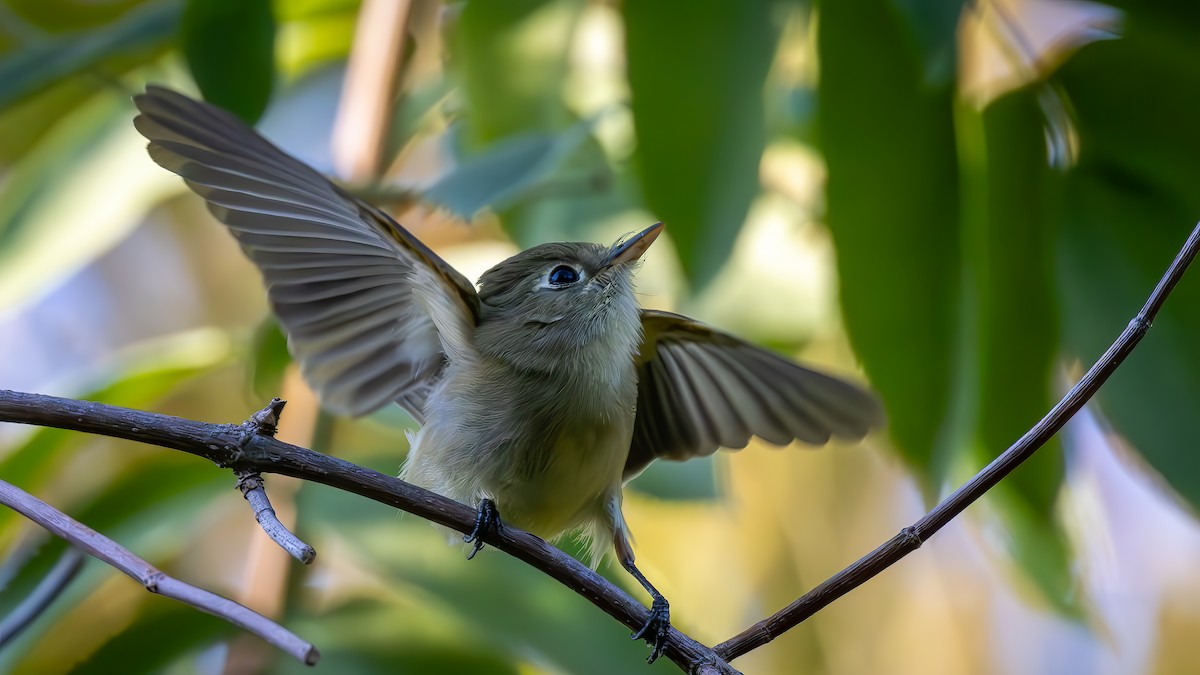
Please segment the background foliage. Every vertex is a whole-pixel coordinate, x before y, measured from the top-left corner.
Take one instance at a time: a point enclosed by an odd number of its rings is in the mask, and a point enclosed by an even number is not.
[[[678,625],[712,644],[774,610],[883,540],[1023,433],[1131,318],[1200,212],[1200,12],[1188,3],[910,0],[624,2],[553,0],[415,2],[409,15],[379,181],[351,180],[351,188],[390,205],[402,222],[472,277],[517,248],[555,239],[609,240],[662,218],[671,244],[653,249],[640,275],[645,304],[684,311],[839,373],[861,371],[888,404],[890,429],[860,446],[817,453],[752,450],[684,465],[656,466],[631,486],[629,513],[645,568],[672,600]],[[152,81],[200,94],[253,122],[285,148],[331,174],[340,159],[330,140],[361,7],[353,0],[8,0],[0,3],[0,354],[0,386],[76,396],[219,421],[240,420],[272,394],[289,398],[284,437],[390,473],[402,462],[410,421],[395,409],[355,422],[326,418],[294,373],[254,272],[179,181],[151,164],[131,126],[130,94]],[[1200,498],[1200,459],[1190,427],[1200,404],[1200,279],[1182,282],[1148,339],[1068,432],[913,558],[738,665],[748,672],[1180,672],[1197,661],[1200,541],[1192,514]],[[321,553],[313,569],[299,569],[263,540],[225,473],[175,453],[57,431],[0,429],[0,476],[46,499],[172,573],[228,595],[280,619],[322,648],[329,672],[614,672],[637,668],[643,649],[587,603],[501,554],[467,563],[424,523],[323,488],[269,479],[276,506]],[[218,621],[149,595],[93,562],[45,616],[0,654],[0,670],[15,672],[301,670]],[[0,513],[0,611],[15,606],[63,551],[12,513]]]

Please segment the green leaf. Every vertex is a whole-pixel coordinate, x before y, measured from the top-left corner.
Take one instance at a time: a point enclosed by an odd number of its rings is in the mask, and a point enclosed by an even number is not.
[[[927,490],[940,483],[945,467],[939,443],[948,443],[952,413],[950,395],[956,363],[962,260],[959,233],[959,190],[953,115],[953,90],[948,86],[932,87],[925,85],[921,57],[906,36],[906,27],[887,0],[841,0],[821,3],[817,37],[821,92],[818,102],[820,138],[827,165],[827,221],[834,238],[845,321],[855,350],[888,410],[890,433],[901,456],[923,479]]]
[[[960,137],[963,149],[965,218],[968,257],[975,294],[973,315],[978,318],[973,331],[978,366],[975,461],[972,471],[982,467],[1015,441],[1050,409],[1059,341],[1059,311],[1054,276],[1054,248],[1057,238],[1053,203],[1062,186],[1048,163],[1045,121],[1038,96],[1051,94],[1048,88],[1036,85],[1010,94],[990,104],[982,113],[963,111]],[[1079,615],[1080,609],[1072,579],[1070,553],[1055,508],[1065,469],[1059,442],[1052,440],[989,493],[989,498],[1013,536],[1009,548],[1019,566],[1052,605],[1065,613]]]
[[[181,14],[179,4],[172,2],[155,2],[132,10],[112,24],[91,30],[46,37],[0,57],[0,110],[69,77],[96,66],[108,59],[118,57],[134,57],[139,60],[147,59],[168,43],[176,28]]]
[[[670,2],[623,2],[628,77],[638,146],[634,157],[646,203],[656,218],[666,222],[688,280],[700,287],[712,280],[726,260],[759,188],[759,164],[765,143],[765,117],[764,88],[779,32],[772,19],[775,3],[769,0],[703,0],[689,3],[685,12]]]
[[[1200,130],[1193,113],[1200,101],[1200,45],[1180,36],[1200,30],[1200,17],[1177,16],[1170,31],[1135,16],[1130,18],[1125,39],[1088,45],[1059,71],[1075,112],[1081,150],[1077,167],[1066,177],[1059,275],[1065,318],[1065,349],[1086,364],[1096,359],[1136,313],[1200,215]],[[1200,277],[1194,267],[1174,291],[1147,336],[1096,397],[1106,417],[1178,494],[1194,508],[1200,508],[1200,454],[1194,452],[1196,410],[1200,410],[1200,356],[1195,339],[1200,333]]]
[[[972,235],[971,264],[978,290],[976,305],[980,377],[979,382],[978,433],[986,462],[1013,443],[1048,411],[1054,401],[1050,395],[1059,340],[1059,309],[1054,288],[1054,247],[1058,234],[1050,203],[1061,188],[1048,164],[1044,119],[1038,101],[1040,87],[1032,87],[996,100],[982,114],[986,160],[983,204],[971,204],[982,211],[984,220]],[[1005,481],[1028,500],[1033,510],[1049,517],[1061,483],[1063,466],[1060,448],[1053,440]]]
[[[193,77],[207,101],[235,113],[249,124],[255,123],[266,108],[269,101],[274,78],[275,20],[270,0],[188,0],[183,15],[180,38],[182,49]]]

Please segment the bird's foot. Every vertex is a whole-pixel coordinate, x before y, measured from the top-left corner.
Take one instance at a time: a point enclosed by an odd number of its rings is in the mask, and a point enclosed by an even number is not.
[[[650,609],[650,615],[645,625],[638,631],[630,636],[633,640],[643,639],[653,648],[647,659],[647,663],[654,663],[665,651],[667,637],[671,628],[669,602],[660,594],[655,594]]]
[[[498,509],[491,499],[484,498],[479,502],[474,530],[463,537],[464,543],[473,543],[472,549],[467,556],[468,560],[472,559],[484,546],[483,537],[487,535],[497,535],[503,528]]]

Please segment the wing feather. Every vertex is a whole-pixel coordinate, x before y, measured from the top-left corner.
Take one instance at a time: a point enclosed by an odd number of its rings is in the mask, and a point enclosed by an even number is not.
[[[420,419],[426,398],[448,359],[466,354],[481,309],[473,286],[417,239],[379,210],[347,194],[317,172],[277,148],[228,112],[154,85],[134,99],[140,113],[134,125],[150,142],[148,151],[153,161],[182,177],[191,189],[206,200],[209,210],[226,225],[262,273],[273,308],[289,338],[289,347],[305,376],[330,409],[347,414],[364,414],[394,400]]]
[[[644,339],[638,361],[638,404],[633,437],[624,475],[630,479],[656,458],[683,459],[711,454],[719,448],[736,449],[745,447],[753,436],[779,446],[798,440],[812,444],[824,444],[832,437],[857,440],[884,423],[883,407],[872,394],[853,384],[798,365],[772,353],[687,318],[666,312],[642,311]]]

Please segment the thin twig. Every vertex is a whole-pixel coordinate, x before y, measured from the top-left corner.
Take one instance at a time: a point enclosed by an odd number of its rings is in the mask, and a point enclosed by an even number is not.
[[[69,545],[55,564],[29,595],[0,622],[0,650],[19,635],[40,616],[61,594],[75,578],[82,567],[85,557],[82,551]]]
[[[256,635],[300,661],[309,665],[316,664],[320,654],[315,647],[269,619],[237,603],[166,575],[123,547],[11,484],[0,481],[0,503],[9,507],[87,553],[105,562],[141,583],[148,591],[174,599],[215,616]]]
[[[248,430],[249,425],[215,424],[96,403],[0,389],[0,422],[32,424],[92,433],[156,445],[203,457],[224,468],[284,475],[327,485],[372,499],[466,534],[474,529],[476,509],[370,469]],[[619,588],[572,557],[535,536],[512,527],[505,527],[497,534],[487,534],[484,542],[517,558],[562,583],[631,629],[640,629],[648,620],[648,610]],[[712,651],[672,627],[667,639],[666,656],[687,672],[734,673],[738,672],[714,655]]]
[[[1200,249],[1200,224],[1197,225],[1141,309],[1116,340],[1083,377],[1038,423],[991,463],[917,522],[778,612],[717,646],[713,650],[720,658],[729,661],[769,642],[834,601],[878,574],[917,548],[1037,451],[1091,398],[1134,349],[1148,330],[1159,310]]]
[[[304,564],[311,564],[317,555],[314,548],[301,540],[280,521],[266,494],[264,481],[260,473],[252,471],[234,471],[238,480],[237,487],[251,506],[254,516],[266,534],[289,554]],[[243,425],[248,431],[273,437],[277,430],[280,416],[286,402],[275,397],[267,406],[253,415]]]
[[[238,479],[237,486],[251,507],[256,520],[268,536],[293,557],[305,564],[311,564],[317,555],[314,548],[301,540],[280,521],[267,496],[261,474],[257,472],[236,472]]]

